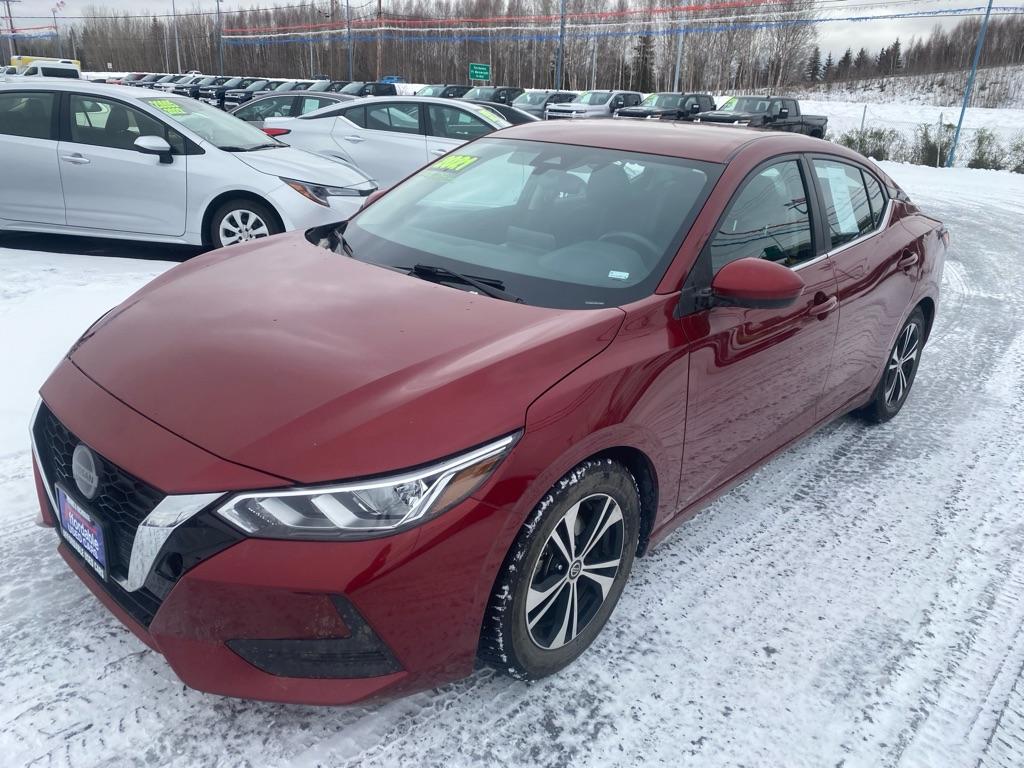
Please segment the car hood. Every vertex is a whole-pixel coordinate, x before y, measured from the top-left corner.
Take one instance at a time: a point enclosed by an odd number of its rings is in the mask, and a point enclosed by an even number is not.
[[[340,161],[292,147],[283,146],[276,149],[260,150],[249,152],[235,152],[233,156],[255,170],[272,176],[283,177],[327,186],[354,187],[365,185],[376,187],[364,173],[349,165]]]
[[[755,113],[735,112],[716,110],[698,114],[701,121],[729,122],[744,121],[755,119],[762,115]]]
[[[308,243],[302,233],[291,233],[206,254],[174,268],[133,295],[90,330],[71,352],[71,361],[102,388],[159,425],[224,459],[298,482],[320,482],[387,472],[431,462],[521,428],[529,405],[556,382],[604,349],[615,335],[626,314],[621,309],[558,310],[511,303],[422,280],[345,257]]]

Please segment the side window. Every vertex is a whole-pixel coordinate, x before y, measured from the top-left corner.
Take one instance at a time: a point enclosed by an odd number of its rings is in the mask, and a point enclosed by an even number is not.
[[[0,94],[0,134],[47,140],[55,140],[52,130],[53,125],[52,120],[56,97],[54,93],[37,93],[16,92]]]
[[[359,127],[363,128],[367,128],[366,117],[366,107],[355,107],[341,112],[341,116]]]
[[[492,128],[475,116],[461,109],[440,105],[429,105],[429,112],[431,127],[431,135],[439,137],[467,141],[474,139],[491,132]]]
[[[869,173],[862,171],[866,184],[870,206],[871,206],[873,227],[876,228],[881,225],[883,216],[888,200],[879,182]]]
[[[812,233],[806,188],[799,164],[796,160],[788,160],[770,166],[750,176],[722,219],[709,247],[714,273],[729,262],[746,257],[764,258],[789,266],[795,266],[813,257]]]
[[[420,124],[419,119],[420,105],[415,103],[400,103],[390,102],[384,104],[365,107],[366,113],[366,122],[365,126],[367,129],[412,134],[420,134]]]
[[[336,103],[334,100],[310,96],[300,98],[300,105],[298,114],[302,115]]]
[[[831,240],[831,247],[835,248],[872,230],[875,226],[862,175],[860,169],[845,163],[834,161],[815,159],[813,164],[825,202]]]
[[[71,142],[120,149],[132,149],[135,140],[141,136],[156,136],[167,138],[165,126],[154,118],[122,103],[99,98],[89,97],[72,94],[70,99],[71,113]]]
[[[285,117],[290,116],[290,107],[294,96],[274,97],[256,100],[235,112],[235,116],[248,121],[260,121],[272,117]]]

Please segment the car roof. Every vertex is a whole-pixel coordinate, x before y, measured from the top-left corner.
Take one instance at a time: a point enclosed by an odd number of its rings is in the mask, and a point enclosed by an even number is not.
[[[591,121],[574,121],[568,126],[565,121],[541,121],[514,126],[503,130],[499,138],[517,139],[589,146],[630,152],[647,153],[718,163],[728,163],[735,154],[748,145],[757,144],[776,145],[777,153],[825,151],[824,142],[799,134],[772,132],[732,126],[719,126],[670,121],[595,120]],[[828,145],[828,151],[835,154],[847,154],[838,145]]]
[[[55,78],[39,77],[17,81],[0,81],[0,89],[15,89],[22,90],[29,86],[35,90],[73,91],[81,93],[114,96],[126,100],[138,100],[155,96],[154,92],[148,89],[141,89],[132,87],[102,83],[96,83],[82,79]],[[180,98],[168,94],[167,98]]]

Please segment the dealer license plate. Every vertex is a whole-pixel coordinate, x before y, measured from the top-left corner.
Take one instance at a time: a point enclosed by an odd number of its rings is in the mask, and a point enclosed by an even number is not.
[[[107,551],[103,526],[99,521],[58,486],[57,491],[61,531],[65,541],[105,580],[108,574],[108,566]]]

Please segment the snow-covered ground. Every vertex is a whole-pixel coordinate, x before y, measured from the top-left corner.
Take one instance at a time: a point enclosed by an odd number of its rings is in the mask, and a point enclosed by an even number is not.
[[[32,526],[35,508],[26,425],[39,383],[82,328],[109,306],[170,264],[0,250],[0,409],[0,763],[4,766],[492,766],[895,766],[941,768],[1024,766],[1024,188],[1024,175],[886,165],[917,202],[947,222],[953,234],[939,317],[908,404],[896,421],[873,428],[845,418],[791,449],[687,524],[637,566],[612,621],[588,653],[562,674],[532,685],[484,671],[444,688],[366,707],[324,709],[245,702],[200,694],[183,687],[159,656],[145,648],[101,606],[56,555],[54,532]]]

